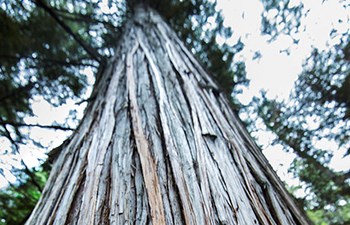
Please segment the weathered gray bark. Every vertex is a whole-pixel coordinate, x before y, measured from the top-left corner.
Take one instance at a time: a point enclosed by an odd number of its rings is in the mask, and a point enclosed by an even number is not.
[[[94,89],[95,100],[89,105],[80,126],[65,146],[56,160],[41,199],[26,224],[30,225],[97,224],[246,224],[309,224],[307,220],[296,206],[291,198],[261,152],[256,146],[223,96],[216,85],[170,29],[155,12],[139,8],[133,20],[126,26],[124,35],[116,50],[117,54],[104,71]]]

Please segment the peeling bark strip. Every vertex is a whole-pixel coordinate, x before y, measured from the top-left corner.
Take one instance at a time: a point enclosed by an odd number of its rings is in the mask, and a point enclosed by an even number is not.
[[[137,148],[140,158],[144,180],[148,195],[151,212],[152,224],[165,224],[165,220],[162,199],[160,190],[159,185],[155,162],[151,155],[148,141],[143,131],[142,124],[139,107],[138,106],[136,92],[136,86],[134,77],[133,60],[133,56],[140,45],[137,41],[136,44],[130,53],[127,54],[126,63],[127,86],[128,88],[130,103],[130,112],[134,135],[136,143]]]
[[[198,225],[207,224],[260,225],[306,225],[310,223],[291,198],[261,152],[256,146],[237,117],[231,110],[225,97],[214,93],[217,86],[158,14],[151,10],[140,7],[125,28],[123,37],[116,49],[117,54],[106,66],[94,88],[93,95],[97,97],[89,105],[79,127],[63,147],[53,166],[50,176],[42,196],[26,225],[62,225],[75,224],[84,225],[97,224],[116,225],[132,224],[173,225],[177,224]]]

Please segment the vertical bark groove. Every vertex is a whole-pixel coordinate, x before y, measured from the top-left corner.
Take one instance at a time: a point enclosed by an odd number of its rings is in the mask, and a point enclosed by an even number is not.
[[[148,141],[143,131],[139,107],[137,101],[136,90],[136,86],[134,76],[133,61],[133,57],[135,53],[139,46],[137,41],[130,53],[128,53],[126,61],[126,72],[128,83],[128,87],[130,106],[130,110],[131,120],[133,128],[136,145],[137,150],[140,158],[144,180],[147,191],[150,206],[151,210],[151,219],[153,224],[165,224],[165,220],[163,208],[163,204],[158,179],[156,168],[156,163],[151,155]],[[151,66],[153,65],[150,60]]]

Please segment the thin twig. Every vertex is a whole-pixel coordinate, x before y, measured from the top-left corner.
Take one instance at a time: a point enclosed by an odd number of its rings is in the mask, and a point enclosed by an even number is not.
[[[68,61],[58,60],[60,59],[46,58],[34,58],[33,56],[19,55],[14,55],[2,54],[1,53],[0,58],[3,58],[17,60],[24,59],[24,58],[33,60],[34,61],[39,61],[39,63],[45,64],[47,65],[52,64],[66,66],[81,66],[92,67],[97,68],[97,66],[92,63],[85,63],[80,61],[86,60],[85,59],[81,59],[75,60],[68,59]],[[92,60],[90,59],[86,59],[87,60]]]
[[[20,154],[19,149],[18,143],[12,138],[10,132],[5,125],[4,128],[6,133],[6,137],[13,145],[15,149],[15,151],[19,156],[21,164],[23,165],[26,172],[32,182],[34,186],[36,186],[38,190],[42,193],[42,188],[36,180],[35,177],[35,175],[33,174],[25,163],[23,159]],[[2,118],[0,118],[0,122],[3,122]]]
[[[98,24],[102,24],[115,30],[117,30],[121,27],[118,27],[107,21],[101,20],[91,17],[88,15],[87,14],[71,13],[67,11],[65,11],[61,9],[53,8],[53,10],[57,12],[60,16],[68,20],[69,20],[77,22],[93,23]]]
[[[20,123],[16,122],[6,121],[1,120],[0,123],[0,125],[10,125],[16,127],[37,127],[45,129],[53,129],[67,131],[74,131],[74,129],[69,127],[65,127],[57,125],[51,125],[33,124]]]

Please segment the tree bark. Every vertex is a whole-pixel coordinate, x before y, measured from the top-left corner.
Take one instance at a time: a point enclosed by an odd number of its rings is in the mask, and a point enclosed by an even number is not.
[[[93,92],[94,99],[89,105],[81,124],[62,149],[54,164],[48,181],[41,198],[26,225],[103,224],[247,224],[284,224],[309,224],[308,220],[298,208],[259,149],[255,144],[236,115],[231,110],[228,102],[223,93],[218,92],[219,88],[157,13],[147,8],[138,7],[133,18],[127,23],[123,37],[117,47],[115,56],[107,65],[100,75]]]

